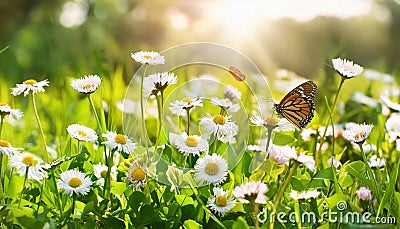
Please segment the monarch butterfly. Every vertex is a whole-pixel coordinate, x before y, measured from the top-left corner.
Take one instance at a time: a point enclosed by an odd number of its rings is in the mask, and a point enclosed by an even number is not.
[[[229,70],[228,70],[231,75],[238,81],[244,81],[246,77],[243,73],[236,68],[234,67],[229,67]]]
[[[298,86],[291,91],[283,98],[279,104],[274,104],[274,108],[277,113],[281,115],[299,129],[301,129],[308,125],[314,116],[315,107],[314,103],[317,87],[315,83],[311,81],[307,81]]]

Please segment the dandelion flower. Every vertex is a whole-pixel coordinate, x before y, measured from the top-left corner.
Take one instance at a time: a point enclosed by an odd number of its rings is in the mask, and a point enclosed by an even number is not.
[[[215,97],[214,97],[212,98],[211,99],[211,103],[212,105],[221,107],[223,109],[233,113],[239,111],[240,107],[240,105],[239,104],[235,104],[229,99],[219,99]]]
[[[76,91],[80,93],[86,94],[90,94],[96,91],[99,86],[101,82],[101,78],[97,75],[88,75],[72,81],[71,85],[74,89]]]
[[[202,181],[204,181],[208,184],[218,184],[224,181],[225,180],[228,173],[228,165],[225,159],[223,159],[220,155],[214,154],[210,155],[206,155],[203,157],[197,160],[196,164],[194,168],[197,174],[197,178]]]
[[[183,180],[183,171],[180,169],[176,168],[176,166],[174,163],[172,166],[168,165],[168,168],[166,172],[167,179],[171,185],[170,191],[176,191],[178,194],[179,192],[179,186],[182,184]]]
[[[143,92],[145,96],[156,95],[161,91],[164,91],[169,85],[176,84],[177,82],[177,76],[172,73],[167,72],[164,72],[160,73],[156,73],[148,76],[144,78],[143,85]]]
[[[171,133],[170,132],[169,139],[170,137],[170,142],[176,146],[180,152],[186,155],[191,155],[189,154],[196,155],[200,155],[201,152],[208,152],[208,148],[209,146],[207,140],[199,136],[195,135],[188,136],[186,132],[185,132],[180,135]]]
[[[106,174],[107,176],[108,167],[105,165],[101,163],[99,163],[94,165],[93,164],[94,175],[95,175],[97,179],[96,184],[103,186],[105,182]],[[110,173],[111,179],[116,180],[117,176],[117,167],[112,165]]]
[[[236,99],[239,100],[241,99],[242,93],[236,88],[231,85],[227,85],[226,87],[225,85],[224,98],[228,99],[232,101]]]
[[[43,92],[45,91],[44,86],[48,86],[49,85],[49,81],[47,79],[39,82],[33,79],[28,79],[30,80],[26,80],[21,84],[17,84],[15,88],[12,88],[12,94],[15,96],[19,95],[23,93],[24,93],[24,96],[27,96],[31,91],[34,95],[34,93]]]
[[[268,198],[265,195],[268,190],[268,186],[260,181],[249,181],[251,182],[244,183],[239,186],[236,186],[232,193],[241,203],[253,203],[264,204],[266,203]]]
[[[371,190],[365,187],[361,187],[360,189],[356,190],[356,192],[355,192],[357,196],[360,200],[367,201],[371,200],[372,198]]]
[[[72,124],[67,127],[67,131],[70,135],[71,137],[76,139],[80,141],[89,142],[96,142],[98,138],[98,137],[95,131],[92,129],[88,127],[82,125],[76,124]]]
[[[42,160],[36,156],[30,153],[26,152],[18,153],[20,152],[14,152],[11,156],[10,154],[9,166],[10,168],[14,168],[18,171],[20,176],[24,176],[28,171],[28,179],[32,179],[37,181],[40,183],[43,178],[48,174],[44,171],[42,163],[43,163],[43,160]]]
[[[165,59],[163,55],[162,57],[158,52],[150,51],[138,51],[140,52],[133,53],[131,54],[131,58],[135,60],[137,62],[142,64],[157,65],[163,64],[165,63]]]
[[[348,79],[353,78],[359,75],[363,72],[364,68],[359,65],[352,62],[354,61],[345,60],[347,59],[335,58],[337,59],[332,59],[333,66],[336,71],[343,77]]]
[[[206,116],[202,118],[201,119],[199,124],[203,126],[204,126],[206,131],[211,132],[216,135],[218,140],[225,142],[234,143],[235,141],[234,136],[238,135],[238,131],[239,127],[232,121],[230,119],[231,116],[216,115],[212,117],[210,116]]]
[[[9,115],[10,115],[9,117],[15,118],[19,120],[22,118],[23,114],[19,109],[12,109],[8,104],[4,103],[0,103],[0,116],[3,117]]]
[[[102,135],[106,138],[106,141],[105,141],[101,143],[105,145],[110,149],[124,152],[128,154],[132,153],[137,147],[136,148],[136,143],[133,143],[131,139],[130,139],[125,135],[115,133],[117,132],[107,131],[108,132]]]
[[[188,110],[197,107],[202,107],[203,105],[203,103],[202,98],[195,98],[193,99],[189,97],[186,97],[181,100],[177,100],[173,102],[171,102],[169,110],[173,113],[171,114],[180,115],[183,110]],[[186,113],[187,112],[183,113],[186,114]]]
[[[302,199],[306,200],[312,198],[317,198],[319,196],[320,192],[316,190],[306,191],[300,193],[294,190],[292,190],[289,195],[290,195],[291,198],[298,200]]]
[[[65,194],[72,196],[73,194],[80,195],[87,195],[90,191],[92,183],[91,178],[87,177],[85,173],[75,170],[68,170],[60,174],[60,179],[58,179],[58,187],[63,190]]]
[[[0,153],[3,154],[10,156],[22,150],[22,148],[14,148],[11,144],[10,142],[4,140],[0,140]]]
[[[220,215],[223,216],[228,212],[234,207],[236,203],[234,199],[230,197],[228,197],[228,192],[223,190],[223,189],[218,187],[214,187],[213,189],[214,197],[212,198],[208,198],[207,205],[210,208],[215,212]]]
[[[129,183],[136,189],[138,189],[146,182],[147,174],[147,167],[139,165],[139,163],[135,160],[133,161],[132,161],[128,170],[126,178]]]
[[[365,124],[353,124],[348,127],[343,133],[343,136],[346,140],[351,141],[358,144],[361,143],[363,143],[369,135],[373,127],[373,125],[367,124],[363,123]]]
[[[328,160],[327,162],[328,166],[332,166],[336,168],[337,169],[342,165],[340,161],[335,159],[332,155]]]

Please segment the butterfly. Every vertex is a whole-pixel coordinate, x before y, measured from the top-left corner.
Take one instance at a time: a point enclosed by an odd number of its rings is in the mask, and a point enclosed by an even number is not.
[[[285,118],[291,123],[299,129],[301,129],[308,125],[314,116],[315,106],[314,101],[317,89],[317,87],[315,83],[311,81],[307,81],[298,86],[285,95],[279,104],[274,104],[274,108],[277,113],[281,115]]]
[[[238,81],[244,81],[246,77],[241,71],[234,67],[229,67],[229,70],[228,70],[231,75]]]

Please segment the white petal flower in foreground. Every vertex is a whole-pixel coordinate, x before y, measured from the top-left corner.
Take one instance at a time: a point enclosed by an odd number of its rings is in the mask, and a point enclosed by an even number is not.
[[[267,128],[268,129],[272,129],[280,131],[292,131],[294,130],[294,126],[287,121],[286,119],[282,118],[277,118],[273,116],[268,116],[264,119],[259,115],[255,115],[250,118],[250,122],[255,125],[258,126],[262,126]]]
[[[211,99],[211,104],[215,106],[218,106],[230,112],[235,112],[239,111],[240,107],[240,105],[239,104],[235,104],[229,99],[219,99],[215,97],[214,97],[212,98]]]
[[[19,95],[23,93],[24,93],[24,96],[27,96],[31,91],[34,95],[34,93],[43,92],[45,91],[44,86],[48,86],[49,85],[49,81],[47,79],[39,82],[33,79],[28,79],[30,80],[26,80],[21,84],[17,84],[15,88],[12,88],[12,94],[15,96]]]
[[[231,85],[227,85],[226,87],[225,85],[224,98],[228,99],[232,101],[236,99],[239,100],[241,99],[242,93],[236,88]]]
[[[129,154],[134,151],[137,147],[136,148],[136,143],[133,143],[131,139],[130,139],[125,135],[115,133],[117,132],[107,131],[108,132],[103,134],[103,135],[106,139],[107,140],[101,143],[105,145],[109,148],[113,150],[117,150],[119,152],[124,152],[128,154]]]
[[[233,195],[242,203],[249,203],[254,201],[255,203],[264,204],[266,203],[268,198],[267,198],[265,194],[266,194],[268,190],[268,186],[260,181],[249,181],[249,182],[241,184],[240,186],[236,186],[232,192]]]
[[[135,159],[134,161],[132,161],[130,166],[127,172],[127,174],[126,178],[130,185],[134,187],[135,189],[139,189],[146,181],[147,175],[147,167],[145,166],[140,165]]]
[[[97,179],[96,184],[103,186],[104,184],[108,169],[109,168],[105,165],[101,163],[100,163],[93,165],[94,175],[95,175]],[[117,168],[116,166],[112,166],[111,168],[110,175],[112,180],[116,180],[117,178]]]
[[[59,188],[63,190],[65,194],[72,196],[73,194],[80,195],[87,195],[90,191],[92,183],[91,178],[87,177],[85,173],[75,170],[68,170],[60,174],[60,178],[57,183]]]
[[[93,142],[97,141],[98,137],[95,131],[92,129],[88,127],[82,125],[76,124],[72,124],[67,127],[67,131],[70,135],[71,137],[76,139],[80,141],[89,142]]]
[[[90,94],[96,91],[99,86],[101,82],[101,78],[97,75],[87,75],[89,76],[85,76],[78,79],[73,80],[71,83],[71,85],[74,89],[76,91],[80,93],[86,94]]]
[[[160,73],[156,73],[148,76],[144,78],[143,87],[143,93],[145,96],[156,95],[161,91],[165,90],[169,85],[176,84],[177,82],[177,76],[172,73],[167,72],[164,72]]]
[[[193,155],[200,155],[201,152],[208,152],[208,148],[209,146],[207,140],[199,136],[195,135],[188,136],[186,132],[185,132],[180,135],[171,133],[170,132],[169,138],[171,143],[175,145],[182,154],[188,155],[192,154]]]
[[[385,167],[385,159],[383,158],[378,158],[378,156],[377,155],[372,155],[369,159],[368,161],[368,165],[372,168],[378,167],[376,168],[381,168]]]
[[[140,52],[133,53],[131,54],[131,58],[137,62],[142,63],[140,64],[158,65],[163,64],[165,63],[165,59],[163,55],[162,57],[158,52],[150,51],[138,51]]]
[[[367,124],[363,123],[365,124],[355,124],[349,125],[349,127],[343,132],[343,136],[346,140],[351,141],[358,144],[359,143],[363,143],[369,135],[373,127],[373,125]]]
[[[2,140],[0,140],[0,153],[3,154],[10,156],[21,151],[22,150],[24,150],[21,148],[14,148],[11,144],[10,142]]]
[[[9,164],[10,168],[13,168],[17,170],[20,176],[24,176],[28,171],[28,179],[32,179],[37,181],[40,183],[43,178],[47,176],[47,172],[44,171],[43,166],[43,160],[42,160],[36,156],[30,153],[26,152],[18,153],[20,152],[14,152],[11,156],[10,154]]]
[[[206,116],[200,119],[200,125],[204,126],[206,131],[211,132],[217,136],[218,140],[225,142],[233,143],[236,141],[235,140],[234,136],[238,134],[238,130],[239,128],[234,122],[230,120],[230,116],[216,115],[212,117],[210,116]]]
[[[300,193],[294,190],[293,189],[290,193],[290,197],[297,200],[304,199],[304,200],[312,198],[315,198],[319,196],[320,192],[316,190],[306,191]]]
[[[179,115],[185,115],[186,113],[187,112],[182,113],[183,110],[186,110],[184,111],[197,107],[202,107],[203,105],[203,103],[202,98],[195,98],[193,99],[189,97],[186,97],[181,100],[177,100],[171,103],[169,108],[172,113],[172,114]]]
[[[342,77],[347,78],[353,78],[357,76],[363,72],[364,68],[357,64],[353,63],[353,61],[345,60],[347,59],[335,58],[337,59],[332,59],[333,66],[334,68]]]
[[[357,196],[360,200],[367,201],[372,199],[372,197],[371,190],[365,187],[361,187],[360,189],[356,190],[356,192],[355,192]]]
[[[332,166],[336,168],[336,169],[340,167],[342,165],[340,161],[335,159],[332,155],[328,160],[327,162],[328,166]]]
[[[197,179],[198,179],[207,183],[208,184],[218,184],[224,181],[225,180],[228,173],[228,165],[225,159],[223,159],[220,155],[214,154],[212,155],[206,155],[203,157],[198,159],[195,166],[194,167],[195,170],[197,175]]]
[[[223,189],[218,187],[214,187],[213,189],[214,197],[212,198],[208,198],[207,205],[213,211],[222,216],[223,216],[228,212],[234,207],[236,203],[234,199],[230,197],[228,197],[228,192],[223,190]]]
[[[298,152],[292,148],[292,150],[284,152],[288,158],[291,158],[299,162],[304,164],[307,168],[313,171],[315,170],[315,162],[313,157],[311,156],[306,155],[304,152]]]
[[[15,118],[19,120],[22,118],[23,114],[19,109],[12,109],[8,104],[4,103],[0,103],[0,116],[6,116],[10,115],[9,117]]]

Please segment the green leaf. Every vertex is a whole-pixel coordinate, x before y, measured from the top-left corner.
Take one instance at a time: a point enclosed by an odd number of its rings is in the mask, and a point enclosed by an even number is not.
[[[94,205],[95,205],[94,201],[90,201],[92,202],[87,203],[84,208],[82,215],[86,215],[90,213],[94,209]]]
[[[293,133],[291,132],[286,133],[276,132],[275,135],[273,142],[273,144],[281,146],[288,145],[296,140],[295,139],[293,136]]]
[[[7,193],[9,198],[14,199],[16,199],[18,195],[22,190],[23,179],[24,179],[23,177],[16,175],[15,175],[11,177],[11,180],[6,192]]]
[[[146,197],[142,192],[136,191],[129,196],[128,203],[132,209],[133,211],[138,212],[138,210],[141,205],[146,198]]]
[[[186,220],[184,223],[184,228],[193,229],[199,229],[204,227],[195,221],[191,220]]]
[[[125,191],[127,189],[126,184],[127,183],[121,182],[116,182],[114,181],[112,182],[111,193],[118,195],[122,195]]]
[[[194,204],[194,200],[192,198],[185,195],[175,194],[175,198],[178,204],[182,206],[189,205],[191,204],[192,205]]]
[[[232,229],[248,229],[250,228],[247,223],[245,219],[242,217],[238,217],[238,218],[234,224],[233,222]]]
[[[364,163],[360,161],[357,161],[350,163],[345,166],[344,165],[344,170],[357,178],[363,183],[371,190],[376,194],[377,192],[373,183],[373,182],[366,178],[365,171]]]
[[[389,184],[381,201],[378,208],[377,217],[379,217],[379,215],[383,207],[387,208],[389,211],[389,209],[386,207],[391,205],[391,200],[390,200],[394,191],[396,182],[397,180],[399,168],[399,161],[398,161],[393,168],[391,173],[390,178]]]

